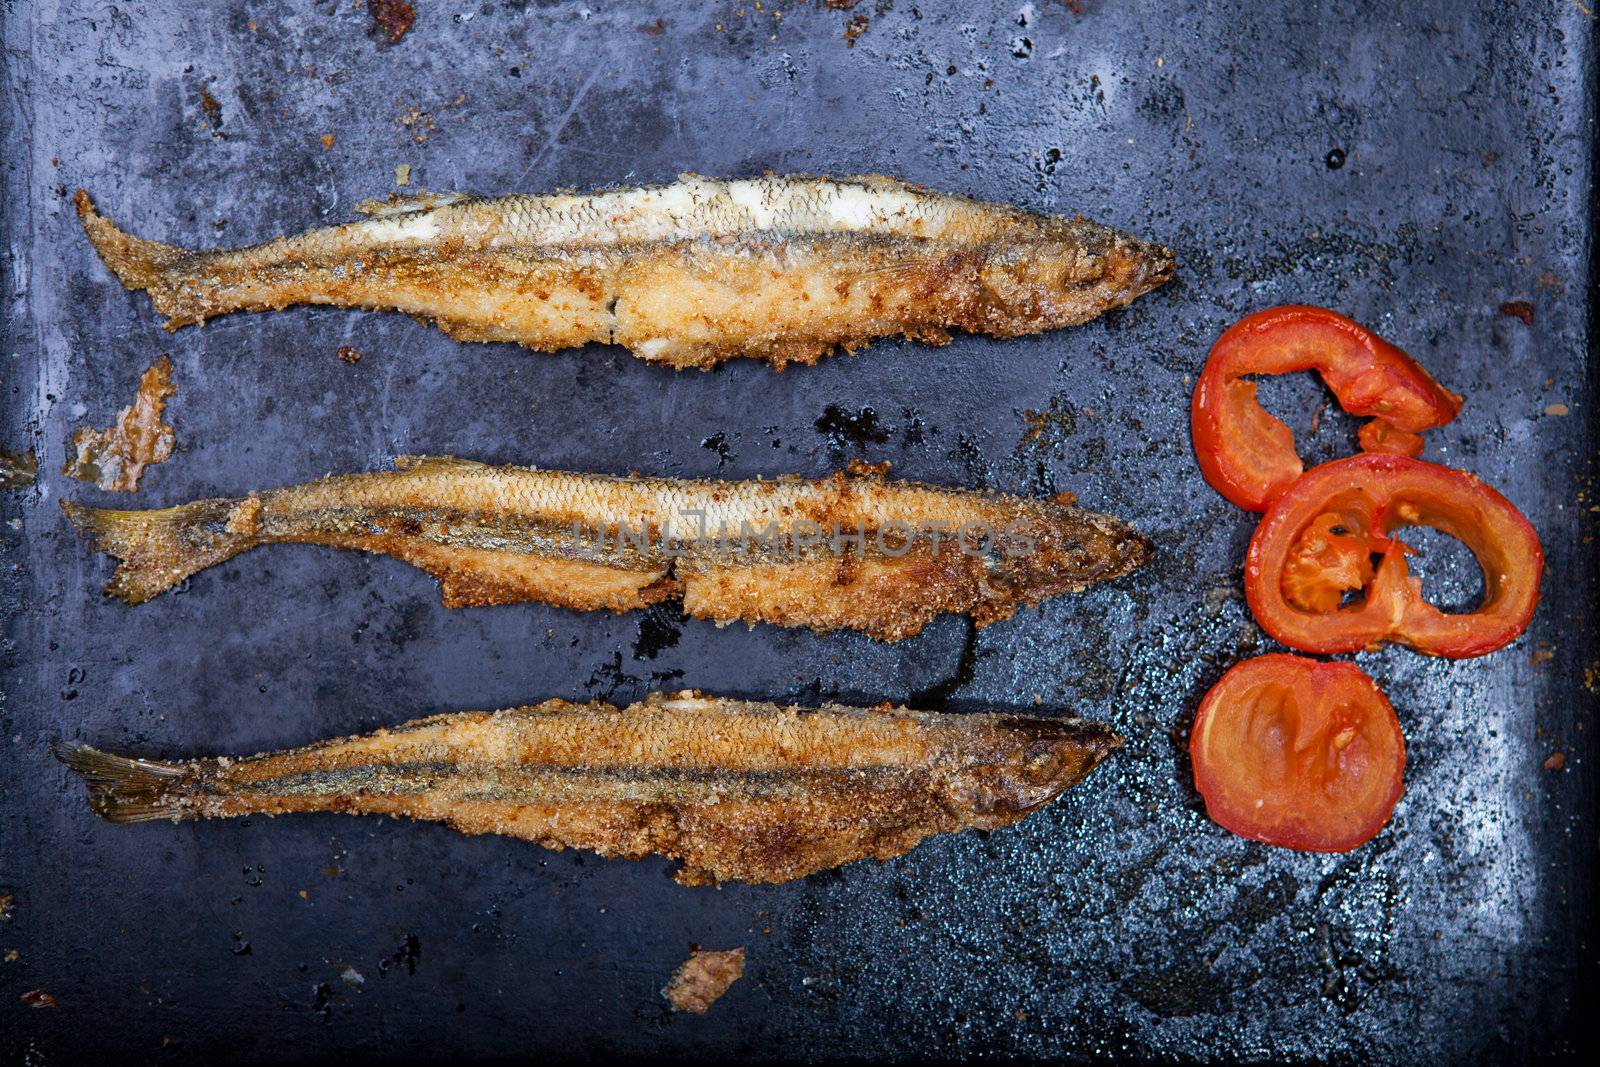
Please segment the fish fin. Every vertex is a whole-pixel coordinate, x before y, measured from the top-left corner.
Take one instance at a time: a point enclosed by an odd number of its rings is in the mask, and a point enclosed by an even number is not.
[[[443,474],[480,472],[493,469],[492,465],[473,460],[446,456],[398,455],[393,460],[396,471],[422,473]]]
[[[370,218],[379,219],[426,212],[437,208],[449,206],[473,199],[472,195],[456,192],[442,193],[424,193],[413,196],[402,197],[393,195],[385,199],[370,199],[359,202],[354,210]]]
[[[114,273],[125,287],[131,290],[143,290],[163,284],[165,273],[191,254],[188,250],[133,236],[122,231],[109,219],[99,214],[87,192],[80,188],[76,192],[73,199],[81,224],[99,256]]]
[[[260,543],[254,524],[261,505],[256,496],[238,500],[203,500],[171,508],[152,510],[94,509],[63,499],[61,505],[68,518],[81,532],[97,535],[96,549],[121,561],[105,592],[133,605],[146,601],[203,569],[212,566]]]
[[[83,779],[88,788],[90,808],[97,815],[117,824],[192,817],[192,769],[186,766],[117,756],[83,745],[72,745],[58,740],[51,743],[52,754]]]

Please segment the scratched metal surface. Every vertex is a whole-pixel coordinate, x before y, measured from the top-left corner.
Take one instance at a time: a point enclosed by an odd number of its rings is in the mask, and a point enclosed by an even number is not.
[[[866,0],[848,14],[814,5],[434,2],[395,47],[368,34],[368,13],[349,3],[50,3],[1,2],[6,51],[0,448],[37,447],[45,474],[36,490],[0,494],[5,641],[0,689],[0,896],[0,1049],[10,1062],[69,1063],[98,1048],[151,1063],[387,1056],[951,1057],[1500,1060],[1572,1053],[1594,971],[1593,377],[1588,319],[1594,23],[1582,3],[1166,4],[1157,16],[1107,1],[945,6]],[[226,319],[172,336],[94,260],[65,199],[80,184],[134,232],[206,244],[244,242],[347,217],[358,198],[389,193],[402,163],[416,186],[491,192],[781,170],[893,173],[940,188],[1103,220],[1176,245],[1180,280],[1130,310],[1076,330],[1007,342],[964,337],[941,349],[896,342],[779,376],[757,364],[675,376],[605,347],[545,357],[506,346],[463,346],[401,316],[310,309]],[[110,568],[69,533],[57,501],[104,497],[57,474],[72,427],[106,423],[159,352],[176,363],[178,453],[135,498],[151,506],[380,466],[393,453],[443,452],[559,467],[690,476],[822,475],[855,455],[925,480],[1037,494],[1069,489],[1153,534],[1161,555],[1134,579],[1054,602],[970,637],[953,618],[904,643],[522,607],[446,612],[429,577],[393,561],[306,547],[254,551],[137,610],[98,596]],[[418,824],[334,816],[121,828],[96,821],[45,745],[55,735],[149,755],[258,751],[448,711],[558,696],[626,701],[674,685],[749,696],[1074,711],[1113,723],[1129,745],[1074,794],[1015,829],[935,840],[907,855],[772,888],[681,889],[661,862],[612,862]],[[1544,606],[1525,638],[1485,660],[1447,664],[1397,650],[1356,657],[1393,695],[1410,746],[1406,796],[1383,834],[1351,856],[1294,855],[1233,838],[1205,820],[1184,753],[1193,706],[1226,666],[1269,646],[1242,606],[1239,562],[1253,523],[1203,486],[1187,446],[1187,394],[1212,338],[1240,313],[1288,300],[1341,307],[1410,350],[1469,401],[1428,454],[1481,473],[1530,513],[1549,553]],[[748,947],[747,974],[705,1018],[669,1016],[657,991],[691,945]],[[1350,450],[1352,423],[1332,412],[1310,433],[1313,383],[1270,387],[1317,458]],[[1430,540],[1426,581],[1448,602],[1473,595],[1463,557]],[[1529,300],[1531,326],[1496,309]]]

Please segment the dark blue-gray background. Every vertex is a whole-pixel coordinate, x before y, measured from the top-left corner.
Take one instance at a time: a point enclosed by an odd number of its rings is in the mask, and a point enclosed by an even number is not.
[[[0,3],[6,51],[0,447],[40,450],[40,487],[0,498],[6,643],[0,685],[0,892],[15,899],[0,945],[0,1051],[54,1064],[99,1047],[139,1061],[309,1059],[347,1051],[401,1055],[934,1056],[1496,1059],[1571,1048],[1581,981],[1592,981],[1594,872],[1593,425],[1587,308],[1594,17],[1582,2],[1210,3],[859,4],[418,2],[417,26],[391,48],[352,3]],[[963,336],[944,349],[894,341],[779,375],[756,363],[677,375],[603,347],[551,356],[458,343],[399,315],[299,309],[164,334],[145,296],[125,293],[91,254],[66,199],[79,184],[131,231],[197,245],[244,243],[349,217],[357,200],[391,192],[401,164],[415,187],[488,193],[774,171],[887,172],[937,188],[1105,221],[1177,247],[1179,280],[1127,310],[1074,330],[1004,342]],[[138,610],[99,597],[110,567],[68,531],[58,499],[153,506],[382,465],[395,452],[682,476],[823,475],[855,455],[934,482],[1034,493],[1070,490],[1152,534],[1160,557],[1130,580],[1045,604],[977,637],[952,618],[905,642],[515,607],[446,612],[431,578],[394,561],[301,546],[255,551]],[[156,756],[272,749],[433,713],[563,696],[626,701],[674,685],[759,697],[1074,711],[1115,724],[1128,746],[1072,795],[1014,829],[934,840],[905,856],[774,887],[680,888],[663,862],[608,861],[425,825],[332,816],[122,828],[96,821],[45,746],[53,735]],[[1429,457],[1478,471],[1530,513],[1549,553],[1544,605],[1526,637],[1487,659],[1451,664],[1396,650],[1356,657],[1392,694],[1410,745],[1406,797],[1379,838],[1349,856],[1300,855],[1235,839],[1205,820],[1184,751],[1194,703],[1228,665],[1268,646],[1242,605],[1240,562],[1253,522],[1203,485],[1188,448],[1187,395],[1213,338],[1243,312],[1291,300],[1328,304],[1371,324],[1468,397],[1460,419],[1430,436]],[[176,364],[178,453],[130,501],[58,475],[72,427],[106,424],[162,351]],[[669,1017],[657,991],[691,944],[748,947],[747,975],[705,1018]],[[1307,380],[1266,389],[1316,459],[1351,451],[1353,429]],[[1427,583],[1448,601],[1473,595],[1462,554],[1425,535]],[[1534,305],[1532,326],[1497,310],[1513,299]],[[818,430],[830,404],[855,437]],[[21,1003],[36,988],[57,998],[54,1011]]]

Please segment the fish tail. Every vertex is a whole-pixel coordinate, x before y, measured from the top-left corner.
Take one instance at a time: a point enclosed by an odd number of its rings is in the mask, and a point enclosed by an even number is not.
[[[196,818],[201,814],[193,805],[196,778],[191,768],[181,765],[117,756],[83,745],[73,745],[58,740],[51,743],[52,754],[83,779],[88,788],[89,805],[96,815],[115,823],[132,823],[168,819]]]
[[[243,500],[204,500],[166,509],[150,510],[91,509],[63,499],[61,505],[68,518],[82,532],[96,535],[96,549],[121,561],[104,592],[133,605],[150,599],[201,570],[224,561],[262,542],[257,533],[255,518],[261,507],[258,498],[250,497]]]
[[[85,232],[102,260],[114,272],[125,287],[133,290],[160,290],[172,288],[170,272],[186,258],[196,254],[188,250],[131,235],[121,230],[109,219],[98,213],[88,193],[80,187],[74,195],[74,203]]]

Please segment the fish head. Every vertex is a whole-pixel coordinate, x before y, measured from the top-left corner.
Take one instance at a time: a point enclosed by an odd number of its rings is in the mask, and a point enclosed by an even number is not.
[[[1003,598],[1035,603],[1057,595],[1077,592],[1093,583],[1121,577],[1147,562],[1155,548],[1150,540],[1122,521],[1054,501],[1037,501],[1017,509],[1010,523],[984,544],[985,583]]]
[[[1104,311],[1109,306],[1122,305],[1170,280],[1176,261],[1171,250],[1086,221],[1070,221],[1019,240],[997,242],[992,246],[979,273],[979,299],[996,335],[1018,334],[1076,325]]]
[[[1009,824],[1050,801],[1076,783],[1123,742],[1120,737],[1104,725],[1073,718],[1015,717],[1000,717],[994,724],[993,747],[985,761],[965,767],[949,779],[945,791],[948,800],[976,825],[1000,826]]]

